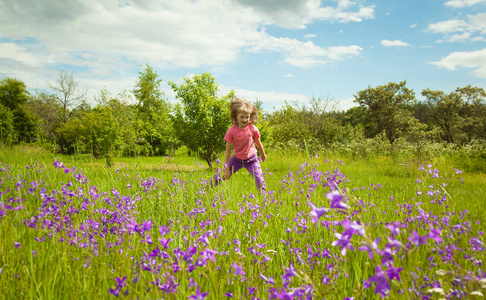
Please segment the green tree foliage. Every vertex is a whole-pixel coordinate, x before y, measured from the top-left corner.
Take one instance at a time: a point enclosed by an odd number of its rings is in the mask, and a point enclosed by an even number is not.
[[[355,100],[360,106],[365,108],[366,117],[367,123],[372,124],[370,135],[374,136],[379,133],[385,132],[387,138],[391,144],[410,126],[410,121],[413,117],[407,107],[415,102],[415,97],[414,92],[406,87],[406,80],[399,83],[390,82],[386,85],[380,86],[374,88],[368,87],[367,89],[360,91],[354,96]]]
[[[464,120],[461,128],[467,137],[467,142],[469,142],[473,139],[486,139],[486,102],[485,104],[486,93],[483,89],[469,85],[463,88],[457,88],[456,91],[462,98],[464,103],[460,113]]]
[[[29,102],[30,109],[37,117],[40,120],[38,129],[39,131],[39,137],[44,141],[51,143],[55,143],[57,137],[56,135],[56,131],[59,127],[61,123],[61,119],[59,116],[59,111],[61,111],[59,104],[54,95],[43,92],[39,92],[32,96]]]
[[[11,112],[13,118],[12,122],[15,135],[15,140],[29,142],[35,139],[37,135],[38,118],[32,113],[28,104],[29,96],[25,83],[20,80],[9,78],[0,81],[0,103]]]
[[[428,89],[424,89],[421,94],[427,98],[427,103],[431,110],[431,117],[435,125],[439,127],[442,139],[446,140],[447,142],[452,143],[460,136],[460,124],[464,121],[460,114],[460,112],[463,102],[461,95],[459,93],[453,92],[447,94],[442,91],[435,91]]]
[[[158,73],[147,64],[139,73],[139,80],[136,85],[133,93],[138,102],[139,117],[141,121],[137,126],[140,134],[139,139],[140,142],[147,145],[148,154],[157,155],[163,155],[176,147],[177,143],[173,131],[173,126],[170,117],[171,108],[168,102],[163,99],[163,93],[160,89],[160,84],[162,80],[158,78]]]
[[[270,127],[268,119],[268,114],[266,114],[263,110],[263,103],[262,101],[257,99],[253,104],[254,104],[257,110],[259,119],[257,125],[256,125],[260,133],[260,141],[264,144],[272,141],[272,138],[270,132]]]
[[[5,144],[12,144],[12,141],[14,133],[14,118],[9,108],[0,103],[0,143]]]
[[[195,152],[207,162],[210,168],[212,168],[212,162],[216,159],[217,155],[225,150],[224,136],[230,124],[229,102],[234,93],[234,91],[223,97],[217,97],[218,86],[213,76],[209,73],[203,73],[200,75],[195,75],[191,77],[185,77],[182,84],[178,85],[173,82],[168,82],[176,94],[176,98],[181,102],[176,106],[174,112],[174,126],[178,137],[189,150]]]
[[[309,98],[309,106],[304,104],[300,105],[296,102],[289,104],[288,102],[279,110],[273,113],[269,121],[274,142],[285,144],[289,143],[296,144],[300,147],[306,147],[310,144],[316,143],[320,145],[328,145],[334,142],[341,140],[345,135],[339,120],[339,115],[335,110],[334,100],[330,98]]]
[[[91,111],[82,112],[79,118],[71,118],[66,123],[62,123],[58,131],[64,138],[66,143],[66,150],[68,154],[91,153],[95,158],[103,157],[107,157],[112,155],[121,144],[118,142],[119,136],[118,124],[115,119],[111,106],[98,106]]]
[[[118,125],[119,133],[120,137],[120,141],[119,154],[123,156],[136,156],[140,154],[140,148],[137,142],[138,132],[136,131],[137,117],[138,112],[137,107],[133,105],[129,105],[125,99],[126,99],[123,94],[118,96],[118,98],[112,98],[107,104],[112,108],[113,114]]]

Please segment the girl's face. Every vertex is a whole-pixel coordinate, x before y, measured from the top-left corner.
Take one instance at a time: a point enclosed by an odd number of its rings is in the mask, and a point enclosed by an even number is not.
[[[237,115],[237,126],[242,129],[246,127],[250,122],[250,113],[245,111],[240,111]]]

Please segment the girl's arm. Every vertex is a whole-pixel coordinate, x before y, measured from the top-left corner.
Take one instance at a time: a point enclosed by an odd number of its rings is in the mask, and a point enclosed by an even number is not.
[[[224,179],[226,180],[230,179],[231,175],[231,173],[229,167],[230,158],[231,158],[232,143],[226,142],[225,160],[224,175]]]
[[[255,141],[255,144],[258,149],[260,153],[261,159],[263,162],[265,161],[267,157],[264,150],[263,145],[261,143],[260,138],[257,138],[253,141]]]

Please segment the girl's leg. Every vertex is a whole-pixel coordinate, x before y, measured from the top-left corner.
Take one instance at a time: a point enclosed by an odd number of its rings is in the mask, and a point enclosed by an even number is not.
[[[250,173],[255,180],[256,188],[260,191],[266,192],[266,185],[262,172],[261,166],[259,161],[257,157],[255,160],[251,162],[244,165],[244,166]]]
[[[232,175],[237,172],[237,171],[243,167],[241,161],[234,156],[232,156],[229,163],[230,173]],[[218,173],[216,174],[215,174],[211,183],[211,186],[214,187],[220,184],[223,180],[223,179],[219,173]]]

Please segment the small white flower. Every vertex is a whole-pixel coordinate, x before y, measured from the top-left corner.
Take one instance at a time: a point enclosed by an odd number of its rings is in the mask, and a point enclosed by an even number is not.
[[[436,275],[440,276],[444,276],[448,273],[444,270],[437,270],[436,273]]]
[[[484,295],[479,291],[474,291],[470,293],[470,295],[475,296],[484,297]]]
[[[434,288],[427,290],[427,293],[436,293],[441,295],[445,295],[444,290],[441,288]]]

